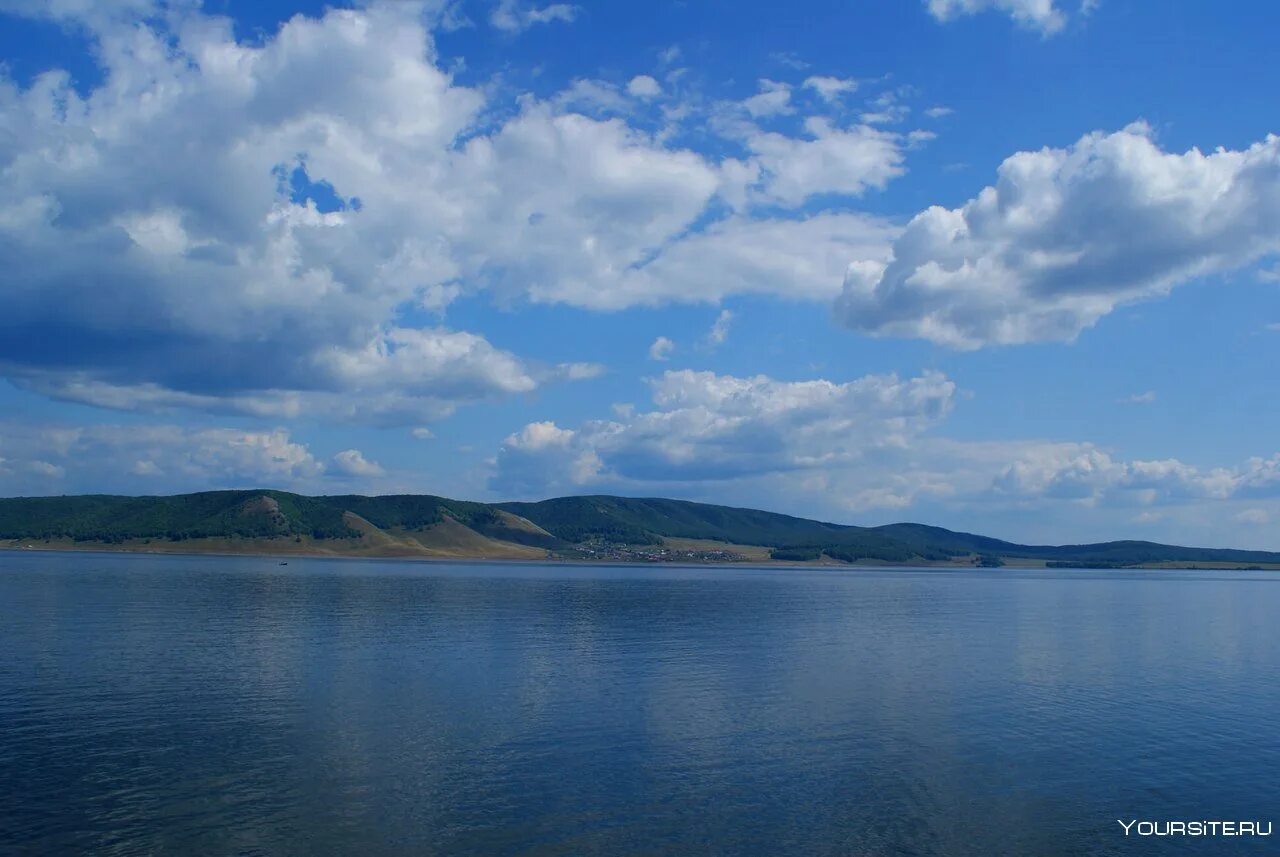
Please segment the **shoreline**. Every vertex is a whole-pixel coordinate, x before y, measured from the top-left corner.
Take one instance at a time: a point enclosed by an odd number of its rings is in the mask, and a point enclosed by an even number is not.
[[[557,557],[533,558],[459,555],[343,553],[315,549],[285,550],[174,550],[156,549],[145,546],[126,546],[31,543],[25,545],[12,543],[0,545],[0,552],[41,553],[134,554],[152,556],[259,558],[276,560],[305,559],[379,561],[530,566],[600,566],[674,568],[756,568],[826,570],[978,570],[997,572],[1003,569],[1020,571],[1031,570],[1069,571],[1184,570],[1215,571],[1280,571],[1280,564],[1211,564],[1188,562],[1150,563],[1119,567],[1081,567],[1048,568],[1045,560],[1005,557],[1003,566],[983,566],[970,562],[927,561],[900,563],[872,560],[849,563],[828,560],[807,562],[756,559],[700,561],[689,559],[646,561]]]
[[[648,561],[597,559],[578,559],[567,557],[524,558],[491,556],[404,554],[376,554],[342,553],[318,550],[273,551],[259,550],[234,551],[230,550],[159,550],[133,546],[116,547],[100,544],[82,547],[64,544],[23,546],[2,544],[0,552],[27,553],[72,553],[199,557],[206,556],[229,558],[260,558],[278,560],[307,559],[501,565],[562,566],[676,567],[697,568],[701,567],[831,569],[918,568],[976,568],[972,565],[952,563],[919,563],[901,564],[872,561],[865,563],[772,561],[749,559],[737,561],[698,561],[694,560]]]

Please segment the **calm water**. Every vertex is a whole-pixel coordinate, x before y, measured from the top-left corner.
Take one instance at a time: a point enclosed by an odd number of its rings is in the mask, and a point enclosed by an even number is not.
[[[707,854],[978,855],[1277,853],[1280,839],[1126,840],[1115,819],[1260,819],[1280,823],[1280,574],[1192,572],[828,571],[436,565],[390,562],[243,559],[0,553],[0,850],[37,854]]]

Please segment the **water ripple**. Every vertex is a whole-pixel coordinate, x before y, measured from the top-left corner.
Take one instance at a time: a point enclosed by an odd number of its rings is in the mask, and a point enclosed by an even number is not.
[[[288,569],[255,559],[0,554],[0,833],[17,854],[584,854],[1097,855],[1133,853],[1114,818],[1266,818],[1280,806],[1280,650],[1273,631],[1280,595],[1275,576],[1187,572],[873,572],[423,565],[415,563],[292,561]],[[1179,855],[1225,851],[1222,839],[1176,842]]]

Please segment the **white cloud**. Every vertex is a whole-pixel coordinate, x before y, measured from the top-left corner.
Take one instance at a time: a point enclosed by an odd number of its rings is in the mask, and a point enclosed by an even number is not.
[[[0,423],[0,447],[6,460],[0,470],[0,495],[39,494],[110,490],[144,493],[239,487],[317,488],[326,470],[305,445],[292,440],[287,430],[250,431],[226,428],[186,428],[168,425],[97,425],[73,428]]]
[[[336,472],[344,476],[359,477],[378,477],[383,476],[387,473],[379,463],[367,459],[358,449],[348,449],[336,453],[333,457],[333,467]]]
[[[972,15],[985,11],[998,11],[1007,14],[1021,26],[1039,31],[1047,36],[1059,31],[1065,26],[1066,17],[1055,5],[1054,0],[924,0],[929,11],[937,20],[945,22],[960,16]]]
[[[760,90],[757,94],[746,99],[741,104],[753,118],[762,118],[787,114],[793,112],[791,104],[791,86],[786,83],[763,79],[759,81]]]
[[[311,405],[331,415],[362,396],[373,404],[351,411],[385,417],[392,411],[430,418],[468,399],[529,388],[534,384],[521,362],[470,333],[402,330],[386,324],[398,305],[412,303],[424,285],[448,281],[457,269],[427,234],[433,203],[387,177],[409,158],[423,171],[440,167],[450,141],[471,122],[482,101],[477,93],[456,86],[428,61],[426,34],[410,11],[383,5],[363,11],[332,11],[322,19],[293,18],[275,38],[253,48],[231,40],[228,21],[191,14],[177,17],[172,35],[140,24],[111,28],[99,37],[108,76],[84,98],[61,72],[46,73],[25,90],[0,80],[0,103],[22,132],[9,138],[0,209],[0,341],[0,370],[19,383],[55,396],[115,407],[192,407],[269,414]],[[292,199],[297,189],[325,181],[338,200],[336,210],[321,212],[313,200]],[[71,362],[61,343],[77,342]],[[315,88],[317,74],[334,84]]]
[[[908,149],[916,149],[937,138],[938,135],[934,132],[926,130],[918,129],[907,133],[905,137]]]
[[[463,268],[486,278],[488,287],[514,295],[527,294],[537,301],[587,304],[613,300],[611,284],[625,276],[630,267],[684,231],[714,197],[720,180],[714,168],[692,152],[666,150],[618,120],[598,121],[574,114],[556,115],[545,107],[532,106],[490,137],[472,139],[450,177],[458,203],[469,216],[454,243]]]
[[[864,124],[873,125],[884,125],[902,123],[910,114],[911,108],[906,104],[902,102],[901,97],[913,92],[910,87],[901,87],[897,89],[887,90],[883,92],[870,102],[871,109],[860,113],[860,119]]]
[[[629,94],[635,97],[646,99],[657,97],[661,94],[661,87],[656,79],[648,75],[639,75],[632,78],[626,87]]]
[[[187,392],[151,382],[121,383],[99,380],[86,373],[12,368],[10,377],[21,386],[54,398],[119,410],[158,412],[188,409],[275,419],[308,416],[348,422],[394,425],[446,418],[462,403],[498,395],[526,392],[539,386],[530,369],[511,354],[498,350],[478,335],[434,329],[391,328],[361,348],[320,350],[291,369],[310,375],[312,388],[266,387],[246,392],[212,394]],[[541,376],[571,381],[593,376],[593,364],[571,364]]]
[[[1223,500],[1248,494],[1255,485],[1267,493],[1280,486],[1280,479],[1275,478],[1276,460],[1253,459],[1236,468],[1214,468],[1206,470],[1172,459],[1123,461],[1090,444],[1057,443],[1034,446],[1022,453],[997,476],[993,485],[998,492],[1011,496],[1066,499],[1096,504],[1103,501],[1147,505],[1160,501],[1199,499]]]
[[[505,441],[495,459],[490,488],[500,494],[539,497],[568,492],[601,491],[673,495],[721,502],[728,491],[742,504],[840,520],[878,510],[899,510],[931,504],[955,514],[977,514],[976,510],[1056,510],[1054,516],[1106,509],[1136,509],[1143,523],[1178,525],[1181,509],[1200,509],[1200,520],[1223,520],[1218,511],[1249,500],[1280,498],[1280,456],[1250,459],[1233,467],[1202,468],[1177,460],[1124,460],[1092,443],[1037,440],[962,441],[938,436],[937,430],[958,399],[955,384],[936,372],[909,379],[872,375],[844,383],[745,378],[684,370],[667,372],[650,382],[654,407],[645,412],[628,405],[614,408],[613,419],[586,422],[573,429],[547,422],[531,424]],[[1097,520],[1113,523],[1134,518],[1112,515]],[[1186,540],[1175,527],[1168,537]]]
[[[567,88],[555,95],[551,102],[561,111],[576,110],[592,116],[625,115],[631,110],[631,105],[620,87],[610,82],[590,79],[576,79]]]
[[[527,424],[520,432],[507,437],[505,445],[527,451],[539,451],[550,448],[567,447],[573,439],[575,432],[559,428],[553,422],[545,421]]]
[[[1122,403],[1133,404],[1153,404],[1157,399],[1157,395],[1155,391],[1148,390],[1144,392],[1130,395],[1121,400]]]
[[[140,16],[155,14],[160,8],[160,0],[0,0],[0,14],[9,14],[35,18],[48,18],[56,21],[81,23],[92,28],[101,28],[118,21],[128,21]]]
[[[582,10],[573,4],[555,3],[540,7],[518,0],[500,0],[490,16],[490,24],[497,29],[509,32],[519,32],[536,25],[557,22],[571,23]]]
[[[718,346],[727,341],[733,319],[733,312],[727,309],[721,310],[707,335],[708,342],[714,346]]]
[[[29,471],[41,477],[53,480],[61,480],[65,475],[65,468],[40,460],[34,460],[27,463]]]
[[[1266,510],[1259,508],[1249,508],[1237,514],[1236,519],[1242,523],[1255,526],[1264,526],[1270,523],[1271,518],[1269,514]]]
[[[6,275],[0,282],[1,325],[13,331],[45,328],[44,341],[79,340],[85,361],[69,373],[63,357],[13,335],[0,357],[8,375],[35,388],[100,404],[199,406],[213,399],[231,410],[278,411],[338,394],[425,400],[418,412],[448,410],[455,399],[529,389],[531,375],[516,361],[473,335],[439,330],[416,334],[385,324],[397,306],[418,300],[435,308],[463,271],[495,270],[494,280],[527,280],[542,295],[554,296],[644,253],[687,225],[708,202],[718,182],[712,168],[690,153],[664,151],[621,125],[531,107],[491,136],[473,138],[463,152],[450,151],[451,142],[473,122],[484,101],[478,92],[457,86],[431,63],[430,42],[416,17],[392,4],[289,20],[278,36],[254,47],[234,42],[228,21],[191,14],[171,34],[141,25],[121,26],[100,37],[109,74],[100,88],[81,98],[63,73],[46,73],[25,91],[6,81],[0,87],[0,102],[22,132],[9,138],[0,217]],[[313,201],[289,198],[322,181],[338,199],[338,209],[321,212]],[[423,372],[461,345],[478,364]],[[495,212],[512,213],[514,230],[493,230]],[[318,90],[310,83],[321,73],[334,83]],[[501,233],[517,235],[506,247],[492,237]]]
[[[658,336],[650,346],[648,352],[649,359],[656,361],[667,361],[675,348],[675,343],[670,339],[664,336]]]
[[[367,389],[381,384],[406,395],[458,397],[473,389],[490,389],[510,393],[527,392],[537,386],[522,364],[510,354],[498,350],[478,335],[433,329],[390,328],[382,337],[359,350],[331,351],[316,357],[314,365],[348,388]]]
[[[419,440],[430,440],[435,438],[435,434],[427,427],[416,427],[411,430],[412,437]]]
[[[1280,452],[1268,459],[1257,457],[1250,458],[1237,472],[1232,488],[1244,496],[1275,496],[1280,490]]]
[[[950,115],[955,111],[952,108],[944,106],[936,106],[927,109],[924,111],[924,115],[929,118],[941,118]]]
[[[134,474],[141,476],[164,476],[163,472],[155,462],[150,460],[139,460],[134,463],[132,470]]]
[[[811,117],[804,123],[808,138],[787,136],[774,132],[754,132],[745,141],[762,173],[758,188],[755,192],[759,198],[791,207],[799,206],[812,196],[827,193],[860,195],[870,188],[882,188],[905,171],[898,135],[863,125],[841,130],[822,117]]]
[[[803,85],[817,93],[824,100],[830,102],[838,101],[844,95],[856,91],[858,85],[857,80],[818,75],[809,77],[804,80]]]
[[[558,427],[554,422],[546,421],[527,424],[520,432],[510,435],[503,443],[498,459],[502,469],[501,490],[523,494],[545,490],[547,486],[545,467],[555,467],[557,483],[576,487],[589,484],[597,475],[602,464],[595,452],[588,448],[577,448],[575,431]]]
[[[895,227],[848,212],[795,216],[814,196],[863,194],[902,174],[906,138],[862,126],[844,128],[812,115],[798,138],[741,124],[738,157],[717,158],[672,146],[622,115],[604,118],[576,113],[573,104],[602,113],[628,102],[617,85],[582,80],[557,96],[502,105],[481,89],[461,86],[440,68],[419,4],[382,2],[291,19],[269,38],[237,42],[231,22],[180,3],[142,21],[149,4],[61,2],[23,10],[90,24],[103,82],[85,93],[64,72],[50,71],[25,86],[0,76],[0,114],[9,120],[0,155],[0,374],[33,391],[99,406],[137,410],[197,409],[278,419],[307,416],[413,426],[447,415],[464,402],[529,391],[552,381],[592,376],[583,366],[539,368],[465,330],[408,327],[400,320],[422,310],[440,314],[457,298],[486,291],[503,304],[522,299],[603,309],[680,302],[714,302],[737,292],[826,300],[837,290],[849,257],[883,264]],[[767,82],[754,109],[762,116],[792,109],[787,85]],[[554,7],[511,6],[510,14],[541,14]]]
[[[503,443],[493,484],[495,490],[537,494],[587,484],[633,485],[696,482],[847,466],[880,449],[898,448],[950,410],[955,385],[943,376],[932,373],[904,381],[894,376],[869,376],[843,384],[826,381],[781,382],[764,376],[743,378],[684,370],[667,372],[651,382],[655,411],[618,413],[619,421],[588,422],[576,431],[546,423],[533,423]],[[564,482],[565,473],[573,474],[569,485]]]
[[[1199,276],[1233,270],[1280,250],[1280,137],[1271,136],[1247,149],[1173,154],[1160,150],[1146,125],[1136,124],[1114,134],[1089,133],[1070,148],[1020,152],[1000,165],[998,182],[958,209],[933,207],[917,215],[894,244],[893,259],[880,273],[864,264],[850,271],[836,313],[850,328],[874,334],[919,337],[958,348],[1043,341],[1068,341],[1122,304],[1166,293],[1177,285]]]
[[[880,269],[888,258],[890,243],[899,230],[888,222],[860,214],[823,214],[800,220],[782,219],[754,220],[740,216],[721,221],[671,244],[667,249],[652,260],[620,270],[603,271],[598,280],[585,276],[559,280],[554,289],[535,288],[535,300],[563,302],[595,309],[617,309],[640,305],[656,306],[675,302],[714,302],[734,294],[766,294],[796,300],[833,300],[838,294],[851,257],[871,260],[862,264]]]

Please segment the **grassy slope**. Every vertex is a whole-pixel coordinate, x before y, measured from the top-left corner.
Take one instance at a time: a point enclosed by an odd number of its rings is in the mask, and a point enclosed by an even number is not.
[[[48,541],[52,544],[259,552],[315,552],[339,555],[538,558],[559,547],[590,540],[632,544],[658,544],[666,540],[693,540],[791,550],[798,556],[824,554],[833,559],[891,562],[946,561],[976,555],[990,555],[1036,562],[1053,561],[1124,564],[1181,562],[1263,564],[1280,563],[1280,553],[1184,548],[1135,541],[1073,546],[1028,546],[916,524],[898,524],[874,528],[837,525],[755,510],[655,498],[571,497],[532,503],[485,504],[425,495],[307,497],[274,490],[207,492],[167,497],[86,496],[0,499],[0,540]]]
[[[608,496],[583,496],[552,499],[534,503],[502,503],[499,507],[519,515],[567,541],[579,541],[586,537],[599,537],[639,544],[656,542],[655,536],[717,540],[742,544],[778,546],[799,541],[825,543],[852,532],[868,532],[862,528],[842,526],[762,511],[656,498],[624,498]]]

